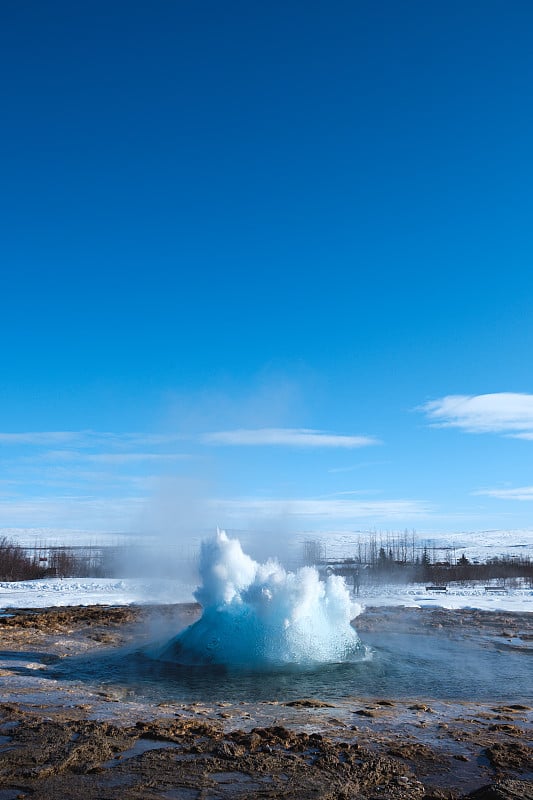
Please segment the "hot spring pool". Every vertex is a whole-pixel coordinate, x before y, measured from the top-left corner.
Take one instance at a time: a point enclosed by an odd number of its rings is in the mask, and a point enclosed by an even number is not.
[[[96,687],[120,687],[149,702],[237,702],[284,701],[304,697],[330,700],[349,697],[425,698],[509,702],[533,702],[532,650],[513,649],[485,639],[465,643],[462,639],[439,635],[430,636],[413,633],[380,633],[366,634],[362,637],[366,652],[360,659],[348,663],[326,664],[311,668],[288,667],[259,672],[223,667],[189,667],[156,660],[147,656],[142,649],[109,651],[87,657],[66,658],[48,669],[49,676],[62,681],[80,682]]]
[[[202,543],[199,566],[201,582],[194,594],[202,609],[200,617],[185,629],[168,632],[167,639],[141,648],[92,654],[89,658],[71,658],[57,664],[52,674],[61,679],[126,688],[133,694],[155,702],[284,701],[304,697],[326,700],[354,696],[504,701],[532,700],[532,636],[514,646],[503,640],[501,629],[478,618],[461,617],[438,620],[423,615],[403,620],[398,614],[389,620],[368,618],[365,625],[343,579],[333,574],[322,579],[316,569],[307,566],[291,573],[272,559],[261,565],[244,553],[239,541],[218,530],[216,536]]]

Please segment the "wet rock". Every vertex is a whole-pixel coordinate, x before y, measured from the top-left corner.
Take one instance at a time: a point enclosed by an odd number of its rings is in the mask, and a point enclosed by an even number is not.
[[[441,758],[436,754],[432,748],[422,743],[415,742],[413,743],[409,743],[399,744],[389,748],[388,753],[396,757],[413,761],[418,761],[422,759],[426,761],[437,761]]]
[[[533,749],[520,742],[498,742],[485,749],[485,754],[493,767],[504,770],[511,770],[524,772],[533,771]]]
[[[520,728],[515,725],[511,724],[498,723],[489,726],[489,731],[495,731],[505,733],[509,735],[516,736],[523,736],[523,732]]]
[[[221,732],[214,723],[201,721],[194,719],[183,719],[179,718],[175,720],[161,719],[163,720],[141,721],[137,722],[135,729],[135,733],[139,738],[186,743],[199,736],[204,737],[219,738]]]
[[[533,800],[533,782],[529,781],[511,780],[507,780],[485,786],[467,795],[463,800]]]
[[[215,746],[212,752],[214,756],[219,757],[217,758],[232,759],[244,755],[245,750],[242,746],[238,746],[235,742],[229,742],[225,741]]]
[[[492,710],[496,712],[496,713],[511,714],[522,711],[528,711],[533,710],[529,706],[517,703],[503,706],[495,707]]]
[[[309,698],[304,698],[286,702],[287,703],[282,704],[288,707],[299,708],[334,708],[335,706],[326,702],[317,699]]]

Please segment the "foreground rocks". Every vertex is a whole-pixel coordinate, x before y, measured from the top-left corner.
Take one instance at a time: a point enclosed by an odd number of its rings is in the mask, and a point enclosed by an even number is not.
[[[9,747],[4,745],[0,767],[0,785],[16,790],[14,797],[53,798],[82,797],[86,800],[106,798],[198,797],[204,798],[247,797],[336,798],[366,797],[411,798],[425,796],[424,787],[401,761],[374,754],[355,743],[335,743],[319,734],[294,733],[281,726],[254,729],[248,732],[239,730],[226,734],[215,725],[187,720],[155,720],[130,727],[121,727],[105,722],[81,720],[42,719],[41,715],[3,707],[3,722],[10,734]]]
[[[532,772],[531,751],[521,744],[511,743],[497,745],[498,766],[490,761],[496,745],[484,749],[491,766],[485,768],[486,785],[466,795],[458,792],[455,782],[454,755],[444,749],[421,743],[399,741],[385,752],[385,738],[364,736],[362,745],[353,733],[341,741],[322,734],[293,730],[281,725],[225,732],[220,722],[181,717],[145,719],[130,725],[86,718],[86,709],[79,707],[50,714],[50,709],[23,710],[17,705],[4,704],[0,709],[0,796],[4,800],[77,798],[100,800],[107,798],[213,798],[247,798],[252,797],[339,800],[357,799],[420,800],[466,797],[476,800],[533,800],[533,782],[502,776]],[[469,763],[467,756],[455,761],[462,768]],[[505,761],[505,748],[509,749],[509,761]]]
[[[305,697],[287,702],[192,704],[165,703],[156,707],[107,688],[62,686],[47,677],[46,666],[51,660],[109,645],[123,644],[150,610],[91,608],[16,613],[0,622],[4,662],[0,653],[0,800],[79,798],[85,800],[173,798],[180,800],[208,800],[252,797],[339,800],[452,800],[533,800],[532,709],[526,704],[443,703],[434,700],[402,702],[391,698],[350,698],[332,701]],[[452,611],[438,617],[444,625],[462,624]],[[23,656],[14,670],[6,654]],[[192,616],[198,611],[192,607],[179,609],[181,614]],[[507,624],[519,623],[507,615]]]

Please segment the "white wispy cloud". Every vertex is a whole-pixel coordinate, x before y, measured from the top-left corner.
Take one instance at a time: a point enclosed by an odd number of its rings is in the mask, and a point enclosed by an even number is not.
[[[130,442],[128,443],[136,446],[147,445],[155,446],[158,445],[169,445],[186,439],[187,437],[182,434],[154,434],[130,433],[128,434],[123,434],[120,438],[124,441]]]
[[[15,432],[11,433],[5,432],[0,432],[0,444],[11,445],[20,445],[47,446],[55,444],[68,443],[78,441],[81,435],[79,432],[65,431],[46,431],[44,432]]]
[[[503,489],[487,489],[479,490],[473,493],[475,495],[487,496],[499,499],[523,501],[533,501],[533,486],[522,487]]]
[[[331,474],[345,473],[365,468],[386,465],[392,463],[387,460],[381,460],[379,461],[367,461],[347,466],[331,468],[326,471]]]
[[[20,455],[15,459],[11,456],[10,461],[11,465],[31,465],[61,463],[67,463],[71,465],[82,464],[121,464],[149,462],[170,462],[192,458],[190,454],[181,452],[168,452],[168,450],[154,451],[132,450],[125,447],[120,447],[116,449],[99,451],[96,447],[89,449],[72,442],[64,442],[69,446],[58,449],[47,449],[42,447],[30,454]],[[112,447],[113,443],[106,441],[107,448]],[[63,444],[59,439],[55,444]]]
[[[85,448],[104,446],[113,447],[133,447],[168,445],[184,440],[184,435],[175,433],[163,434],[132,432],[125,432],[121,433],[86,430],[78,431],[40,431],[18,432],[0,432],[0,445],[14,445],[45,446],[65,444]]]
[[[46,451],[39,455],[39,460],[51,462],[69,462],[103,464],[122,464],[146,462],[164,462],[180,460],[184,460],[190,458],[189,454],[177,453],[133,452],[111,452],[89,453],[72,449],[65,450],[56,450]],[[29,461],[34,462],[36,458],[30,458]]]
[[[533,394],[501,392],[481,395],[450,395],[425,403],[417,409],[425,413],[433,426],[448,427],[458,428],[469,433],[502,433],[515,438],[533,439]]]
[[[354,498],[299,498],[283,499],[246,496],[229,498],[206,498],[205,503],[213,520],[240,526],[248,526],[251,520],[282,518],[307,528],[317,526],[328,529],[336,525],[352,526],[359,522],[388,523],[404,526],[432,516],[433,508],[427,503],[409,499],[385,500]],[[65,485],[62,492],[52,496],[11,494],[0,498],[0,516],[6,525],[16,526],[76,527],[107,530],[133,530],[147,510],[151,521],[152,514],[144,486],[140,484],[133,493],[122,493],[103,496],[94,486],[92,492],[68,492]]]
[[[239,429],[206,433],[200,438],[204,443],[219,445],[254,446],[272,445],[281,446],[323,448],[356,448],[379,444],[379,440],[369,436],[357,436],[333,434],[318,430],[298,428],[261,428],[257,429]]]
[[[48,497],[14,498],[0,502],[0,515],[6,525],[16,527],[27,527],[35,525],[41,527],[69,527],[92,528],[100,530],[131,530],[134,521],[145,503],[145,499],[140,497],[120,497],[108,498],[85,496],[57,496],[52,498]]]
[[[240,498],[212,501],[222,512],[234,517],[253,516],[278,517],[285,516],[334,521],[366,519],[383,520],[396,520],[430,515],[431,509],[427,503],[413,500],[378,500],[304,499],[286,499]]]
[[[41,487],[48,490],[56,489],[69,490],[96,491],[101,492],[103,487],[110,492],[116,489],[123,491],[124,487],[145,493],[151,489],[161,477],[156,474],[140,475],[122,472],[96,471],[81,469],[62,469],[53,467],[27,473],[24,478],[19,478],[0,479],[0,495],[11,496],[14,489],[27,494],[35,487]]]

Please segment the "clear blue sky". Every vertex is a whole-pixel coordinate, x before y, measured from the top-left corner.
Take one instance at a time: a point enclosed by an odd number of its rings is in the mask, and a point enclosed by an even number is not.
[[[533,8],[530,2],[355,2],[204,2],[47,2],[6,0],[0,10],[1,107],[0,527],[70,527],[111,531],[170,524],[208,507],[207,519],[231,528],[259,526],[286,519],[296,528],[458,530],[533,526],[533,278],[532,259],[533,177]]]

